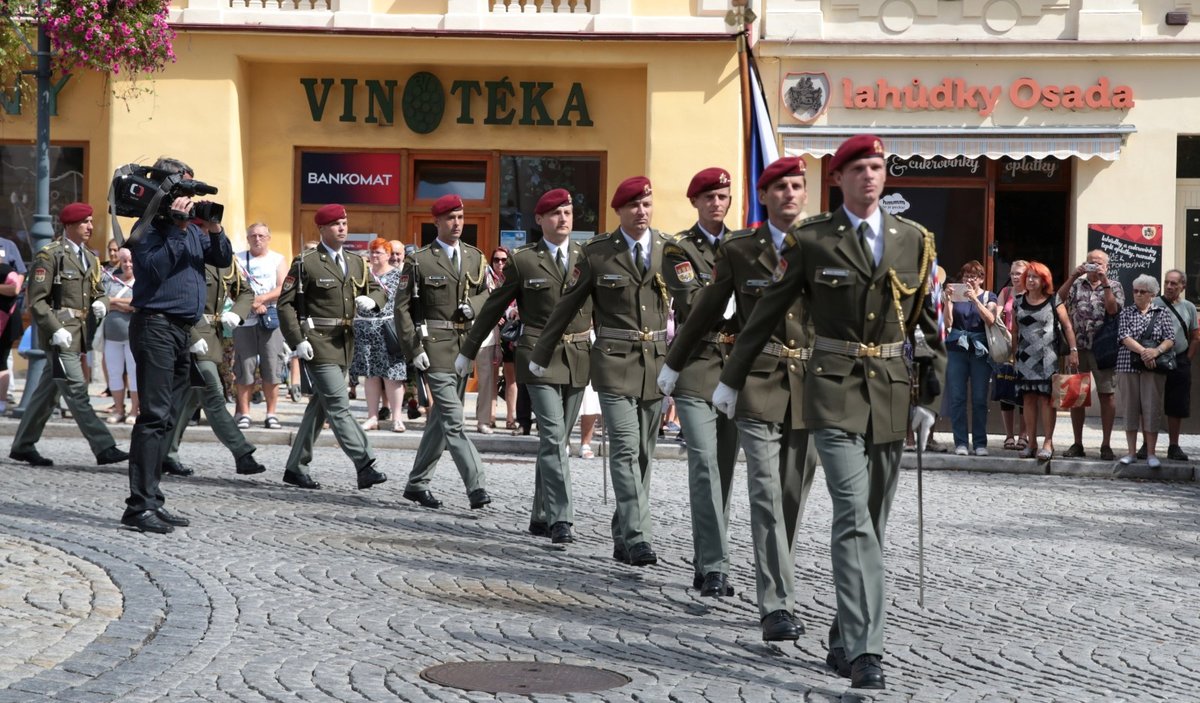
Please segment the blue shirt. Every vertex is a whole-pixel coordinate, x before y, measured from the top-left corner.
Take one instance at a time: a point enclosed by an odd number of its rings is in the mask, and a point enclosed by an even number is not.
[[[206,294],[205,263],[224,268],[232,264],[232,246],[223,231],[211,235],[194,223],[189,223],[184,230],[170,222],[156,221],[146,226],[145,235],[130,245],[135,279],[132,296],[132,305],[140,311],[151,311],[175,316],[191,322],[199,321],[204,311]]]

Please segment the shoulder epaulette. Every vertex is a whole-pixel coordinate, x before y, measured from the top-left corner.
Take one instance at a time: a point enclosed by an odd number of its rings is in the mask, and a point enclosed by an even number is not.
[[[365,258],[363,255],[356,251],[348,249],[345,250],[348,254],[351,254],[365,261],[366,256]]]
[[[429,251],[435,244],[431,242],[431,243],[417,249],[414,253],[415,254]]]
[[[537,245],[537,242],[527,244],[523,245],[513,250],[513,254],[534,249]]]
[[[460,240],[459,244],[471,250],[478,252],[482,255],[483,251],[474,246],[466,242]]]
[[[666,235],[667,238],[674,241],[679,241],[688,237],[691,231],[690,227],[689,229],[681,231],[677,233]]]
[[[899,215],[893,215],[896,219],[916,228],[925,235],[930,232],[921,224],[913,220],[904,217]]]
[[[728,242],[738,239],[745,238],[752,235],[756,232],[756,228],[747,228],[731,232],[725,236],[723,241]]]
[[[806,218],[792,227],[794,228],[803,227],[812,224],[829,221],[831,220],[833,215],[832,212],[826,211]]]
[[[675,255],[686,256],[685,250],[675,241],[667,242],[663,247],[663,252],[664,256],[669,255]]]
[[[294,256],[293,262],[314,254],[318,252],[318,248],[312,248],[310,249],[306,249],[297,254],[295,258]]]
[[[587,247],[603,242],[610,241],[612,236],[611,233],[604,233],[595,235],[582,244]]]

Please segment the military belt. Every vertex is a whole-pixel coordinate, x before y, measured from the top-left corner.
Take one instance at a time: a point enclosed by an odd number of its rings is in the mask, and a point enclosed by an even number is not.
[[[600,327],[596,335],[598,339],[609,339],[629,341],[666,341],[667,330],[661,330],[640,332],[636,330],[607,328],[608,327]]]
[[[903,355],[903,341],[877,345],[873,343],[867,344],[833,339],[817,336],[814,341],[813,349],[835,353],[855,358],[867,357],[882,358],[894,358]]]
[[[310,324],[316,327],[352,327],[353,320],[351,319],[320,317],[308,317],[307,320]]]
[[[443,329],[465,331],[466,327],[466,323],[455,322],[444,320],[426,320],[425,323],[426,327],[432,329]]]
[[[718,344],[725,344],[732,345],[736,340],[736,335],[723,333],[710,332],[710,333],[704,335],[700,341]]]
[[[202,314],[202,320],[206,323],[212,325],[218,318],[218,316],[214,314]]]
[[[60,321],[64,321],[70,319],[82,319],[87,317],[87,311],[82,309],[68,308],[60,308],[53,311]]]
[[[796,359],[807,360],[811,358],[812,348],[807,347],[801,348],[793,348],[773,342],[769,342],[764,347],[762,353],[772,356],[787,359]]]
[[[590,341],[591,337],[590,329],[580,332],[563,334],[561,337],[561,343],[571,343],[583,341]],[[544,328],[530,326],[526,325],[523,329],[522,336],[540,337]]]

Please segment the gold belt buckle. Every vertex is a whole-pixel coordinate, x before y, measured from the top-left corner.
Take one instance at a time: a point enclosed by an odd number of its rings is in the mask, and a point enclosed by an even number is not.
[[[646,342],[653,341],[653,332],[640,332],[639,335],[640,341]]]
[[[860,343],[859,354],[860,357],[881,357],[882,349],[881,347],[877,347],[873,344],[869,345],[865,345]]]
[[[718,344],[734,344],[736,339],[736,335],[723,333],[718,334]]]

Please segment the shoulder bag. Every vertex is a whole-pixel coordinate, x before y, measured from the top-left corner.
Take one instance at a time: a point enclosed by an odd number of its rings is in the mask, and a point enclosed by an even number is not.
[[[1091,349],[1097,369],[1104,370],[1111,369],[1116,366],[1119,347],[1118,337],[1119,327],[1119,315],[1106,315],[1104,322],[1097,330],[1093,338]]]
[[[1155,359],[1155,366],[1151,369],[1147,368],[1139,355],[1135,354],[1131,351],[1131,367],[1139,371],[1151,371],[1161,373],[1167,373],[1176,369],[1178,363],[1173,349],[1162,354]],[[1157,347],[1163,340],[1155,334],[1154,329],[1163,309],[1155,308],[1152,314],[1152,319],[1148,322],[1145,330],[1136,338],[1139,344],[1145,348]]]

